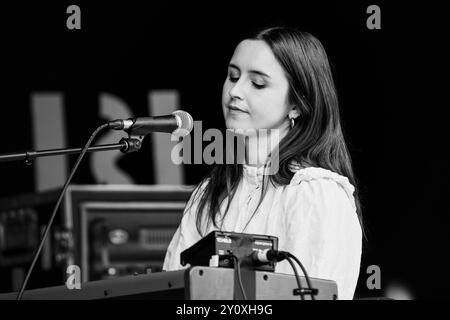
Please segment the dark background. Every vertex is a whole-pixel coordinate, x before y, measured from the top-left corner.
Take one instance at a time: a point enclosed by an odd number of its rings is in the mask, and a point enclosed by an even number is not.
[[[195,120],[203,120],[203,128],[223,128],[221,105],[221,91],[227,65],[235,46],[249,31],[272,25],[290,25],[311,33],[320,39],[327,51],[332,65],[339,97],[344,128],[359,185],[368,240],[365,245],[357,296],[387,296],[386,288],[398,282],[415,298],[450,298],[445,259],[449,242],[449,211],[445,205],[449,189],[449,162],[444,153],[448,145],[445,112],[449,105],[443,97],[448,83],[444,42],[448,42],[447,21],[448,6],[429,3],[342,2],[300,1],[262,3],[219,2],[211,4],[166,2],[110,2],[72,2],[1,5],[1,29],[2,53],[0,67],[1,153],[18,152],[32,148],[32,135],[30,117],[30,97],[33,92],[60,91],[65,99],[68,147],[78,147],[83,145],[91,133],[102,121],[98,116],[98,92],[109,92],[123,99],[137,116],[147,116],[147,94],[149,90],[171,88],[180,91],[180,108],[189,112]],[[34,192],[33,169],[18,162],[0,163],[0,199]],[[140,184],[154,184],[149,164],[149,148],[144,148],[139,153],[127,155],[118,164]],[[67,30],[66,25],[66,7],[75,3],[81,7],[81,30]],[[369,290],[366,286],[366,267],[377,264],[381,270],[382,290]],[[381,30],[370,30],[366,27],[367,7],[375,3],[381,7]],[[186,183],[195,185],[208,169],[207,165],[186,165],[185,170]],[[72,183],[96,184],[85,159]],[[35,287],[47,282],[34,280]],[[72,156],[69,161],[72,167],[76,158]]]

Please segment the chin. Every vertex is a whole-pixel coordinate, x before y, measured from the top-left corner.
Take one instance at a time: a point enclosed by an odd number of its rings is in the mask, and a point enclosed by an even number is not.
[[[225,122],[227,129],[248,129],[252,127],[247,123],[244,121],[240,121],[231,117],[227,117],[225,120]]]
[[[246,136],[255,136],[257,133],[257,129],[253,127],[250,123],[242,121],[237,121],[233,119],[227,119],[226,121],[226,125],[227,129],[232,130],[236,130],[235,134]]]

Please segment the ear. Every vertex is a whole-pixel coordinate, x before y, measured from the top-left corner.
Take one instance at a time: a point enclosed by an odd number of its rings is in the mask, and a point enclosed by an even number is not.
[[[293,106],[291,110],[288,112],[288,116],[291,120],[291,118],[295,119],[300,116],[300,114],[299,109],[295,106]]]

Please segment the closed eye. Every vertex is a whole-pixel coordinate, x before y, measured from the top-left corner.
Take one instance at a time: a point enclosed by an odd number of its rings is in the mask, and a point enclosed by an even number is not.
[[[237,82],[239,79],[239,77],[235,77],[234,75],[234,77],[231,75],[229,75],[229,80],[232,82]]]
[[[266,85],[264,84],[260,84],[253,82],[252,81],[253,86],[258,89],[262,89],[265,88]]]

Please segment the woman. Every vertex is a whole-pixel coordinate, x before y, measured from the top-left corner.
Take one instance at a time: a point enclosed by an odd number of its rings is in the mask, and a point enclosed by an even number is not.
[[[254,37],[243,40],[236,48],[228,68],[228,74],[223,87],[222,103],[227,129],[246,129],[250,132],[267,129],[278,134],[247,134],[245,164],[217,164],[208,176],[199,184],[188,203],[182,221],[169,246],[164,263],[164,270],[180,269],[180,253],[198,241],[212,230],[219,230],[256,234],[264,234],[279,237],[279,250],[287,251],[299,258],[311,277],[333,280],[337,282],[339,299],[352,299],[358,279],[362,246],[362,227],[360,207],[355,185],[350,156],[345,143],[340,124],[338,101],[327,56],[321,43],[312,35],[289,28],[279,27],[262,30]],[[277,152],[266,152],[263,147],[256,152],[249,152],[255,144],[261,144],[261,138],[272,145],[276,142]],[[291,266],[286,260],[277,264],[275,272],[292,274]],[[278,167],[267,175],[267,166],[273,167]]]

